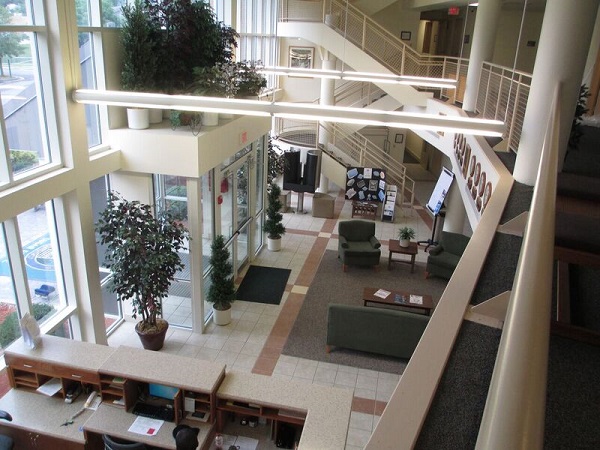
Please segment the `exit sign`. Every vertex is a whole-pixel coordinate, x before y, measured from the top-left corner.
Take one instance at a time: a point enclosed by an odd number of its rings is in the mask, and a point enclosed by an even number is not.
[[[456,16],[460,14],[460,8],[458,7],[452,7],[448,8],[448,15],[452,16]]]

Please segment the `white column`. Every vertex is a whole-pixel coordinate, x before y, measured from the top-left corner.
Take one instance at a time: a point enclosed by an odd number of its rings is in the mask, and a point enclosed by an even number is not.
[[[335,87],[335,79],[321,79],[320,94],[320,99],[319,103],[322,105],[335,105],[335,99],[334,95]],[[322,70],[335,70],[337,58],[332,54],[323,49]],[[319,139],[319,144],[326,146],[330,139],[329,133],[327,131],[327,123],[321,122],[320,124]],[[320,172],[320,162],[318,170],[320,174],[318,192],[328,193],[329,179]]]
[[[463,109],[467,111],[475,111],[477,96],[481,74],[481,68],[484,61],[490,61],[493,55],[498,21],[497,18],[500,12],[501,4],[501,0],[487,0],[480,1],[477,10],[472,42],[473,42],[470,54],[463,105]]]
[[[446,205],[446,209],[443,227],[443,231],[445,231],[463,234],[466,216],[466,210],[462,198],[460,194],[460,190],[457,183],[455,181],[451,186],[445,200]]]
[[[561,83],[560,118],[559,172],[561,170],[578,97],[591,38],[598,9],[599,0],[580,0],[576,2],[566,2],[562,0],[548,0],[546,6],[527,105],[523,124],[523,128],[513,176],[518,182],[534,186],[547,125],[551,113],[552,94],[557,83]]]

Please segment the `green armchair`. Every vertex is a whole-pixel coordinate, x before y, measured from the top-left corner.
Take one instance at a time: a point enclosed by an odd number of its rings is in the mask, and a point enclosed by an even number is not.
[[[381,253],[379,240],[375,236],[375,222],[360,220],[347,220],[339,223],[338,228],[339,239],[338,248],[338,256],[341,260],[343,265],[343,270],[346,271],[348,265],[373,266],[378,266],[380,262]]]
[[[433,275],[443,278],[450,279],[468,243],[470,238],[461,234],[443,231],[438,245],[429,250],[429,254],[426,267],[426,276]]]

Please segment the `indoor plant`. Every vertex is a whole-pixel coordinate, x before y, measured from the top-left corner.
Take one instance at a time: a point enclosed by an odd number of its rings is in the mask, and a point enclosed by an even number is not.
[[[159,350],[163,345],[168,325],[167,321],[161,318],[162,310],[162,298],[167,296],[170,285],[177,271],[185,268],[178,253],[183,248],[189,238],[187,229],[171,214],[166,212],[157,217],[153,215],[151,206],[137,201],[127,201],[119,195],[110,191],[106,207],[101,213],[96,225],[100,244],[106,246],[105,262],[112,274],[111,291],[117,294],[118,300],[122,301],[130,299],[132,303],[132,317],[141,319],[135,327],[144,347],[151,350]]]
[[[235,287],[233,277],[233,266],[229,259],[231,255],[225,245],[225,238],[221,235],[217,235],[211,245],[211,255],[209,264],[212,268],[210,276],[211,283],[207,295],[206,301],[213,304],[213,320],[216,325],[227,325],[231,320],[231,304],[234,300],[235,296]]]
[[[262,229],[267,233],[268,249],[271,251],[279,251],[281,248],[281,238],[286,230],[282,222],[283,216],[280,212],[282,205],[280,198],[281,190],[277,184],[272,183],[267,193],[268,203],[266,211],[266,219]]]
[[[402,247],[408,247],[410,242],[410,240],[415,238],[415,231],[413,228],[406,226],[400,228],[398,232],[399,240],[399,245]]]
[[[132,4],[122,5],[123,25],[121,32],[121,41],[123,49],[123,64],[121,74],[121,83],[124,90],[133,91],[150,92],[154,90],[155,79],[157,71],[158,60],[156,54],[156,47],[155,32],[143,4],[142,0],[137,0]],[[128,126],[134,129],[142,129],[149,127],[150,113],[147,108],[127,108]]]

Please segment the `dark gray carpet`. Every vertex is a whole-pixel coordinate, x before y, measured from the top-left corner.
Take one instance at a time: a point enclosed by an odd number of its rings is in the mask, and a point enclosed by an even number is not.
[[[281,301],[291,270],[271,267],[250,265],[235,295],[236,300],[241,300],[260,303],[273,304],[278,305]]]
[[[441,450],[474,449],[491,379],[501,334],[500,330],[471,322],[465,321],[460,331],[430,409],[415,447],[417,449],[434,449]]]
[[[598,424],[598,416],[600,401],[600,390],[595,380],[600,372],[600,348],[585,344],[561,337],[551,336],[548,371],[548,383],[546,405],[545,440],[544,449],[549,450],[576,449],[600,449],[600,428]]]
[[[531,204],[533,192],[533,187],[514,181],[510,194],[501,219],[499,223],[503,224],[516,217],[522,213],[529,210],[531,208]]]
[[[431,294],[436,306],[448,282],[438,278],[424,279],[424,264],[416,264],[415,273],[411,274],[409,265],[398,264],[392,265],[392,270],[387,271],[387,255],[381,259],[379,271],[375,271],[369,267],[350,266],[347,272],[342,272],[342,265],[337,256],[337,251],[326,250],[322,260],[282,352],[286,355],[374,370],[395,373],[402,373],[407,362],[405,360],[345,349],[336,349],[329,354],[325,353],[327,309],[329,303],[338,303],[363,306],[362,295],[363,287],[376,287],[391,290],[403,290],[418,294]]]
[[[470,302],[475,305],[480,303],[504,292],[512,289],[515,274],[522,243],[521,237],[496,233],[480,275],[479,279]]]
[[[600,292],[600,269],[592,267],[586,267],[571,264],[569,268],[570,280],[570,292],[571,320],[573,324],[595,331],[600,332],[600,309],[598,306],[598,292]]]
[[[170,285],[169,290],[169,295],[171,295],[180,297],[191,298],[191,283],[183,281],[175,281]]]

